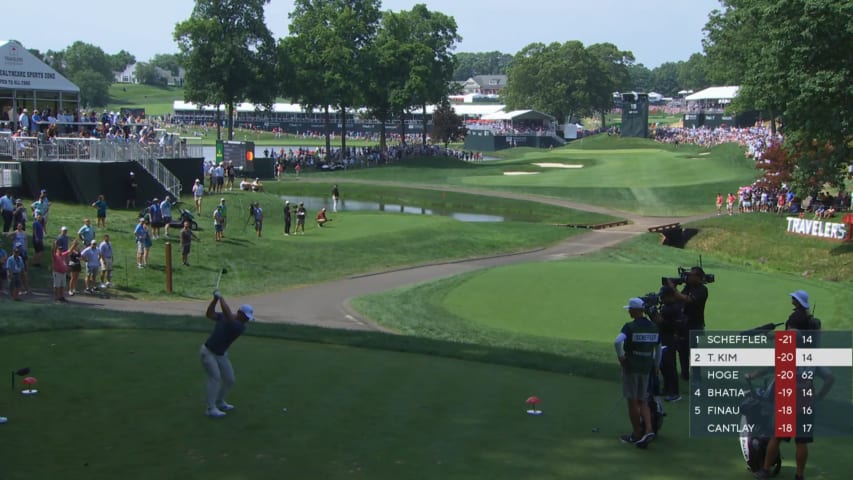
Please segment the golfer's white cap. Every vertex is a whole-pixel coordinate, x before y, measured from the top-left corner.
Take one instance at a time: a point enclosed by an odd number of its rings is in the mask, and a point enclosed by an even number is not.
[[[66,226],[62,226],[61,229],[61,231],[68,231],[68,227]]]
[[[803,308],[808,309],[810,308],[809,299],[808,293],[803,290],[798,290],[789,294],[790,296],[796,300]]]
[[[634,297],[636,298],[630,298],[628,305],[627,305],[622,308],[627,309],[644,309],[644,303],[642,299]]]
[[[253,306],[246,304],[239,306],[238,312],[242,312],[247,318],[250,322],[254,320]]]

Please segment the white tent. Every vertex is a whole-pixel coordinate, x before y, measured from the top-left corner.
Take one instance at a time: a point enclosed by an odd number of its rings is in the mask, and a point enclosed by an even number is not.
[[[685,97],[685,100],[690,101],[717,100],[721,103],[730,103],[737,95],[740,86],[721,86],[719,87],[711,87],[692,94]]]

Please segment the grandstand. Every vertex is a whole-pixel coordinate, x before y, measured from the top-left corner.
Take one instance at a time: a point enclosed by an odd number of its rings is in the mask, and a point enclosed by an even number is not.
[[[240,103],[236,105],[234,123],[235,127],[300,134],[325,131],[323,108],[307,109],[298,104],[284,103],[276,103],[268,110],[250,103]],[[215,124],[217,116],[216,106],[202,106],[181,101],[174,101],[172,122],[189,125],[206,125]],[[366,109],[354,109],[347,112],[347,130],[351,135],[359,132],[367,134],[378,133],[380,129],[380,122],[368,116]],[[504,105],[490,104],[458,104],[453,106],[455,112],[466,120],[478,119],[504,110]],[[422,111],[418,109],[405,115],[406,133],[422,133]],[[330,127],[333,133],[340,134],[342,125],[338,109],[331,109]],[[399,117],[386,124],[386,132],[391,133],[399,133],[400,121]],[[435,106],[426,106],[427,124],[430,125]],[[224,107],[219,106],[220,120],[226,116]]]

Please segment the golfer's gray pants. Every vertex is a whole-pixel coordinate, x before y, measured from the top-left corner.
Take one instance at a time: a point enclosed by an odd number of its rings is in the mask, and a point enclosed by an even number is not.
[[[213,408],[224,403],[226,396],[233,385],[235,380],[233,368],[227,354],[221,355],[217,355],[212,352],[203,344],[200,350],[201,361],[207,375],[207,385],[206,389],[207,405],[208,408]]]

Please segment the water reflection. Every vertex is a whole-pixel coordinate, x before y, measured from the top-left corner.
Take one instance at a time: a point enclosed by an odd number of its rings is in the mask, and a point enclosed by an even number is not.
[[[338,209],[342,211],[378,211],[422,215],[438,215],[447,216],[463,222],[501,222],[505,220],[503,216],[458,212],[440,211],[422,207],[388,203],[383,203],[355,200],[345,200],[341,199]],[[305,204],[306,209],[310,212],[325,208],[331,212],[332,204],[331,198],[311,197],[295,197],[281,196],[282,201],[288,200],[294,206],[301,202]]]

